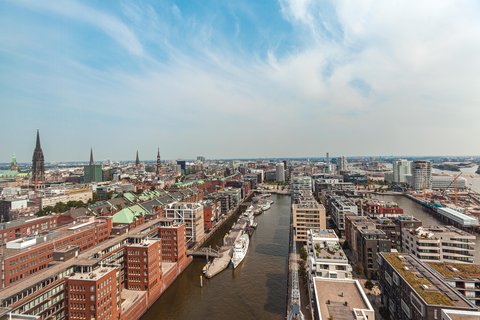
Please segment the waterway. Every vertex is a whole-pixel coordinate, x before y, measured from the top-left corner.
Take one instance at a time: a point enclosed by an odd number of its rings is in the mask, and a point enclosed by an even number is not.
[[[433,225],[445,225],[445,223],[424,210],[421,205],[406,197],[399,195],[373,195],[372,197],[382,200],[389,201],[393,201],[397,203],[404,210],[404,214],[410,215],[422,221],[422,224],[426,226]],[[476,235],[475,258],[474,256],[475,262],[480,264],[480,238],[478,234]]]
[[[231,320],[258,319],[283,319],[286,310],[288,267],[290,207],[290,196],[272,195],[273,204],[270,210],[257,217],[258,221],[258,227],[251,238],[248,252],[243,262],[234,270],[230,268],[211,279],[204,279],[202,288],[199,279],[205,264],[205,259],[195,259],[192,263],[177,279],[151,308],[143,315],[142,320],[184,319],[227,319]],[[221,245],[224,234],[228,231],[232,223],[222,227],[207,244],[212,246]]]

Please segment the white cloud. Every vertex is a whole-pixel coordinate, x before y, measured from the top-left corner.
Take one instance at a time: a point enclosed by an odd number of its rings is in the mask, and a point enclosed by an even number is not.
[[[13,3],[24,5],[30,9],[43,10],[69,18],[75,19],[91,25],[97,27],[119,44],[122,47],[132,54],[139,56],[143,55],[144,51],[142,45],[132,30],[130,30],[128,26],[116,17],[84,5],[82,3],[72,0],[59,2],[52,0],[39,1],[27,0],[20,0]]]

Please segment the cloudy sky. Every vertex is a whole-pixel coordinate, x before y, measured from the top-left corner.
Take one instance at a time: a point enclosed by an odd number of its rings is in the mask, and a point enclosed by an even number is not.
[[[0,3],[0,162],[7,162],[15,152],[19,161],[31,161],[36,129],[40,129],[46,161],[87,160],[92,145],[96,159],[133,159],[138,148],[141,159],[153,159],[158,145],[164,159],[188,158],[203,155],[208,158],[253,157],[322,156],[328,151],[333,155],[480,155],[480,1],[407,1],[321,1],[307,0],[193,1],[63,1],[9,0]]]

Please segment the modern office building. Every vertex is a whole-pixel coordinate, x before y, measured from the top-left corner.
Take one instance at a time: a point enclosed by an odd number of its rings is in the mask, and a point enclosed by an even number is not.
[[[411,178],[409,183],[412,188],[417,191],[420,191],[425,189],[428,190],[432,188],[432,165],[430,161],[420,160],[418,161],[413,161],[411,168]]]
[[[185,226],[186,244],[188,248],[198,242],[202,241],[205,236],[204,229],[203,206],[199,203],[176,202],[167,205],[164,210],[164,214],[165,218],[172,219],[174,222],[174,224],[184,224]]]
[[[412,161],[406,160],[395,160],[393,163],[393,183],[402,184],[406,184],[407,182],[407,176],[411,175],[412,163]]]
[[[390,314],[391,319],[405,320],[409,319],[422,320],[439,320],[444,309],[467,311],[477,311],[476,307],[462,295],[448,285],[445,281],[429,268],[424,265],[421,260],[414,256],[409,254],[397,253],[379,253],[380,277],[381,296],[383,304]]]
[[[293,225],[295,236],[295,241],[306,243],[307,239],[307,231],[311,229],[326,229],[326,213],[325,209],[323,205],[318,203],[313,197],[309,197],[311,198],[300,200],[299,203],[293,203],[292,206],[293,221]]]
[[[404,252],[409,253],[424,261],[433,262],[464,263],[474,263],[475,242],[476,237],[473,235],[452,226],[424,226],[416,229],[406,229],[402,230],[402,247]]]
[[[285,182],[285,167],[283,162],[280,162],[276,164],[276,181],[279,182]]]

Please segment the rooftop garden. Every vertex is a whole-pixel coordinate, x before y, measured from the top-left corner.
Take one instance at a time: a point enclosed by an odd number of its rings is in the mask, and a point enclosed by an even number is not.
[[[412,271],[403,269],[407,266],[401,261],[398,254],[383,254],[386,259],[394,268],[409,284],[428,304],[435,305],[454,306],[455,304],[447,295],[442,292],[428,289],[424,289],[424,285],[428,286],[428,288],[432,288],[433,284],[425,278],[420,278],[415,275]]]
[[[480,264],[467,264],[457,263],[453,264],[449,263],[450,264],[444,263],[428,263],[433,268],[445,278],[464,277],[480,277]]]

